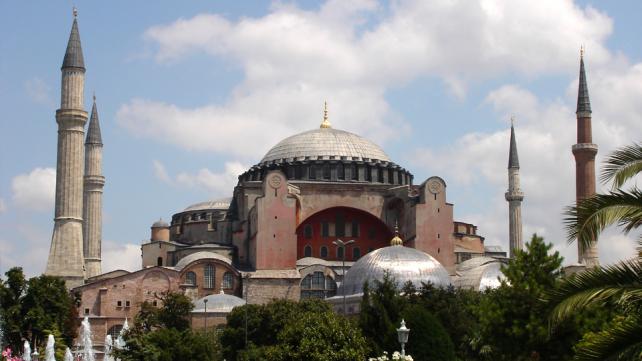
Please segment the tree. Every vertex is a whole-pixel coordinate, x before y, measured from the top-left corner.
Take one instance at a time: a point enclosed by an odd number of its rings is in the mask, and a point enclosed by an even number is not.
[[[506,278],[499,288],[487,292],[481,299],[477,312],[479,319],[479,326],[475,340],[476,346],[482,357],[494,360],[568,360],[574,352],[572,346],[578,341],[592,323],[584,321],[593,317],[591,313],[560,323],[550,335],[548,319],[544,315],[548,314],[548,305],[541,300],[547,292],[556,287],[562,259],[557,252],[549,254],[552,245],[544,243],[543,238],[533,235],[531,242],[527,243],[526,250],[517,251],[516,255],[502,270]]]
[[[424,307],[420,305],[409,305],[403,310],[402,314],[406,322],[407,327],[411,330],[409,337],[409,341],[406,347],[407,353],[417,360],[444,361],[454,361],[456,358],[453,344],[451,338],[437,318],[429,311]]]
[[[642,261],[640,257],[611,266],[593,268],[565,279],[558,288],[546,294],[549,304],[554,307],[551,316],[553,322],[558,323],[592,307],[610,308],[622,312],[622,317],[607,324],[600,332],[587,335],[577,347],[576,360],[591,360],[622,359],[634,354],[639,356],[642,349],[642,275]],[[628,191],[620,189],[625,183],[639,175],[642,170],[642,144],[635,143],[613,152],[605,162],[601,177],[602,183],[613,181],[613,190],[605,194],[597,194],[567,209],[566,216],[567,232],[569,243],[577,239],[580,247],[588,247],[606,227],[616,224],[623,227],[625,234],[642,225],[642,191],[635,187]],[[642,251],[642,237],[638,242]]]
[[[46,341],[49,331],[55,332],[58,337],[60,346],[70,345],[76,335],[78,324],[75,301],[71,294],[67,291],[64,281],[60,277],[47,276],[43,275],[26,280],[21,268],[15,267],[6,272],[6,281],[0,282],[0,304],[2,308],[2,322],[5,331],[5,340],[12,349],[21,349],[24,339],[29,340],[33,346]]]
[[[396,328],[401,320],[401,315],[405,302],[404,298],[400,296],[396,286],[396,280],[387,272],[385,271],[383,281],[373,281],[373,288],[371,291],[369,283],[364,284],[359,317],[359,326],[367,340],[370,351],[370,356],[378,356],[384,351],[388,351],[398,349],[399,345],[397,339]]]
[[[306,312],[299,316],[290,320],[278,335],[278,343],[266,352],[266,361],[293,361],[298,360],[321,361],[363,361],[366,356],[366,342],[359,329],[353,326],[346,318],[328,310],[324,312]]]
[[[352,360],[354,355],[365,355],[365,341],[356,327],[339,315],[335,314],[327,303],[321,300],[303,300],[299,302],[284,300],[276,300],[264,305],[246,305],[234,308],[227,318],[227,324],[220,337],[226,360],[293,360],[288,354],[304,355],[304,349],[312,354],[297,359],[339,360],[341,359]],[[247,344],[245,343],[246,319],[247,321]]]

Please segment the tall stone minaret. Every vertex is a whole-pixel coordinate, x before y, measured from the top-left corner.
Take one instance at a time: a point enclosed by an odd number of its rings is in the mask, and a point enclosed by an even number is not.
[[[583,48],[581,52],[578,95],[576,115],[577,119],[577,144],[572,145],[572,152],[575,158],[576,166],[576,203],[595,194],[596,185],[595,180],[595,157],[598,150],[598,146],[592,143],[591,114],[592,114],[585,72]],[[578,262],[590,267],[599,265],[596,239],[591,247],[584,249],[578,242]]]
[[[74,19],[66,51],[61,69],[62,73],[61,90],[61,107],[56,112],[56,119],[58,126],[57,164],[54,229],[45,274],[55,276],[59,276],[66,280],[67,287],[71,288],[82,284],[84,279],[83,238],[83,156],[84,126],[87,121],[88,115],[83,108],[85,69],[77,22],[77,14],[74,8]]]
[[[521,206],[524,196],[520,186],[519,162],[514,128],[513,119],[511,117],[511,130],[508,169],[508,175],[509,187],[505,194],[505,198],[509,204],[509,255],[512,259],[515,255],[515,251],[523,249]]]
[[[84,248],[84,256],[86,273],[86,277],[89,278],[101,274],[101,254],[102,232],[102,196],[105,179],[102,173],[102,153],[103,147],[100,127],[96,104],[96,99],[94,95],[92,110],[85,143],[85,164],[83,212],[84,226],[83,230]]]

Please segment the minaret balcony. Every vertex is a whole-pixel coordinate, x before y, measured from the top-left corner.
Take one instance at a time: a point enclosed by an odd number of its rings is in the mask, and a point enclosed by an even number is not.
[[[589,143],[580,143],[572,145],[572,150],[573,154],[580,153],[588,153],[597,154],[598,150],[598,148],[597,144]]]
[[[524,193],[520,191],[513,191],[509,192],[506,192],[505,195],[505,199],[510,202],[511,201],[522,201],[524,198]]]

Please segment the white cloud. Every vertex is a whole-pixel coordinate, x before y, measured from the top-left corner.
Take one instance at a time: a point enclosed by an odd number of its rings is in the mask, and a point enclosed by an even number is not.
[[[470,80],[517,72],[525,75],[558,73],[574,67],[579,44],[587,44],[594,63],[604,63],[611,56],[602,44],[612,31],[612,19],[590,7],[582,8],[569,1],[504,1],[482,0],[476,3],[449,1],[415,1],[395,2],[387,9],[373,1],[346,2],[331,0],[311,12],[276,2],[266,16],[232,21],[215,14],[203,14],[147,29],[145,39],[158,45],[156,58],[159,62],[176,63],[196,52],[225,58],[242,68],[244,79],[238,84],[225,104],[201,106],[190,110],[154,100],[134,99],[121,107],[117,115],[118,123],[131,132],[146,137],[164,140],[182,148],[211,151],[249,157],[261,156],[271,144],[294,132],[312,128],[320,122],[322,100],[329,100],[333,123],[338,128],[355,131],[378,142],[384,142],[393,134],[408,134],[409,127],[388,104],[384,96],[386,91],[421,76],[440,77],[455,97],[464,98]]]
[[[157,160],[153,160],[153,165],[154,173],[157,178],[163,182],[167,183],[171,183],[172,181],[163,163]]]
[[[13,202],[19,207],[24,209],[40,211],[45,211],[53,209],[55,195],[56,173],[55,169],[51,168],[36,168],[27,174],[21,174],[14,177],[12,181]]]
[[[128,244],[119,244],[113,241],[103,240],[102,255],[102,272],[105,273],[115,270],[124,270],[131,271],[140,270],[142,263],[140,245],[126,243]]]
[[[43,79],[36,77],[26,81],[24,86],[27,94],[35,103],[47,106],[54,106],[54,101],[51,92],[51,88]]]
[[[224,168],[221,172],[214,172],[207,168],[203,168],[194,173],[184,172],[180,172],[174,177],[170,176],[162,162],[155,160],[153,162],[154,168],[157,178],[168,184],[178,187],[182,189],[188,188],[197,189],[206,192],[212,197],[229,197],[233,188],[237,185],[239,175],[246,171],[248,167],[239,162],[226,162]]]

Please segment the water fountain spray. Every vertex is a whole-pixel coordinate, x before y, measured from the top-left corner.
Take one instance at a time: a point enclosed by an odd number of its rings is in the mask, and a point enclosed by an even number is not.
[[[23,353],[22,360],[25,361],[31,361],[31,349],[30,345],[28,341],[25,341],[23,345]]]
[[[111,335],[107,334],[105,338],[104,347],[104,357],[103,361],[114,361],[114,359],[111,354],[112,352],[113,343]]]
[[[55,347],[54,349],[55,343],[54,337],[51,333],[48,337],[48,340],[46,345],[45,354],[45,361],[56,361],[55,358]]]
[[[95,361],[95,357],[94,354],[92,341],[91,328],[88,317],[85,317],[81,324],[81,340],[83,349],[82,351],[83,357],[83,361]]]
[[[73,356],[70,349],[67,346],[64,357],[64,361],[74,361]]]

